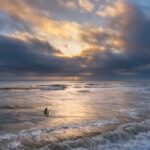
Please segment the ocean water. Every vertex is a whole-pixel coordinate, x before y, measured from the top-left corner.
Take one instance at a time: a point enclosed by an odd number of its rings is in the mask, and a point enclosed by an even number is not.
[[[150,150],[150,81],[31,81],[1,81],[0,84],[0,150],[35,150],[79,150]],[[46,117],[43,112],[46,107],[48,107],[50,114]]]

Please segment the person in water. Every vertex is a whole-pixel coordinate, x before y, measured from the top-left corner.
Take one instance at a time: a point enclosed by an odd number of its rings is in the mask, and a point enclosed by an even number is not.
[[[47,116],[49,113],[49,111],[47,107],[46,107],[44,111],[45,116]]]

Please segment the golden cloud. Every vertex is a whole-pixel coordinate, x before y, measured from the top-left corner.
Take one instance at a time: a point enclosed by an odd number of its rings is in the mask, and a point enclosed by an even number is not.
[[[122,38],[121,39],[121,35],[120,32],[118,32],[109,28],[105,28],[99,27],[100,28],[92,27],[94,28],[90,27],[89,28],[85,28],[81,34],[81,40],[88,44],[88,49],[93,50],[95,49],[101,51],[106,51],[112,49],[114,49],[116,51],[121,52],[122,47],[123,49],[124,43],[124,42]]]
[[[27,33],[21,32],[11,33],[11,36],[24,40],[28,39],[28,37],[33,36],[34,36],[39,39],[40,38],[50,42],[54,47],[58,48],[67,56],[71,56],[78,55],[83,48],[85,48],[86,44],[82,43],[82,42],[79,37],[81,30],[81,25],[75,22],[65,21],[67,20],[62,20],[58,21],[53,19],[48,16],[43,14],[43,11],[33,8],[32,8],[24,2],[26,1],[14,0],[8,0],[4,1],[0,1],[0,9],[4,11],[6,13],[11,17],[17,21],[21,21],[25,22],[31,26],[31,30],[32,30],[34,34]],[[67,5],[71,5],[71,3]],[[68,45],[66,46],[63,45]]]
[[[115,0],[113,4],[109,4],[100,6],[99,10],[97,11],[97,15],[101,17],[115,17],[126,12],[127,8],[125,2],[122,0]]]
[[[18,0],[5,0],[4,2],[0,1],[0,9],[5,12],[13,18],[17,20],[22,20],[27,23],[31,25],[31,29],[34,34],[27,33],[21,32],[11,33],[13,34],[9,35],[23,40],[27,40],[34,36],[39,39],[46,40],[44,41],[49,41],[51,45],[62,52],[64,56],[74,56],[81,55],[81,53],[87,49],[98,49],[101,51],[105,51],[111,48],[120,50],[123,46],[123,42],[119,34],[115,29],[115,31],[111,29],[107,28],[95,27],[87,27],[86,25],[82,25],[78,23],[65,20],[55,20],[45,13],[41,10],[34,8],[30,6],[23,0],[22,1]],[[117,0],[113,6],[105,6],[100,12],[99,10],[99,15],[105,17],[109,16],[111,17],[120,16],[125,13],[126,7],[125,3],[121,0]],[[94,9],[94,5],[91,1],[87,0],[79,0],[80,7],[86,12],[90,12]],[[61,1],[62,3],[71,8],[75,3],[67,1],[68,2]]]
[[[77,6],[77,1],[70,1],[58,0],[59,5],[62,7],[63,7],[74,10],[77,9],[78,5]]]
[[[79,5],[84,12],[92,12],[94,8],[94,4],[89,0],[79,0]]]

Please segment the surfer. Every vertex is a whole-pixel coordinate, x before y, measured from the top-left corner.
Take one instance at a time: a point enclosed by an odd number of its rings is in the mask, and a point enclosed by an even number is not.
[[[45,116],[47,116],[49,113],[49,111],[47,107],[46,107],[44,111]]]

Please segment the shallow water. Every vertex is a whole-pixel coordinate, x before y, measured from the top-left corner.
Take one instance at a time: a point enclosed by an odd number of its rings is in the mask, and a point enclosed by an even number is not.
[[[117,150],[122,149],[124,150],[129,149],[134,150],[143,149],[147,150],[150,149],[150,117],[149,113],[150,103],[150,81],[74,81],[51,81],[47,82],[35,81],[13,82],[1,81],[0,84],[0,148],[5,150],[6,149],[53,149],[59,150],[63,149],[70,150],[74,149],[79,150],[96,150],[111,149]],[[50,109],[50,113],[47,117],[42,113],[46,106]]]

